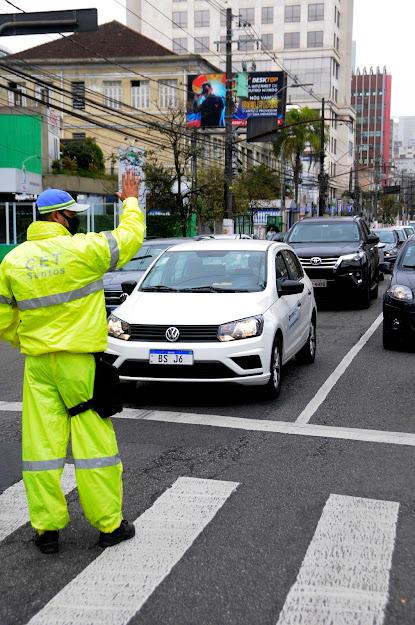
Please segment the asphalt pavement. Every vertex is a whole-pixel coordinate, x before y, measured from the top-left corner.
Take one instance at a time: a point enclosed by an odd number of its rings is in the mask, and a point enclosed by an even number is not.
[[[318,319],[318,356],[313,366],[286,365],[280,399],[264,402],[257,391],[236,386],[144,384],[128,390],[126,411],[114,421],[124,466],[125,516],[136,522],[136,539],[104,552],[96,546],[97,534],[83,518],[70,465],[64,475],[72,523],[63,531],[61,551],[57,556],[43,556],[33,547],[20,476],[20,410],[23,357],[3,343],[0,348],[0,625],[196,625],[413,625],[415,618],[415,503],[413,470],[415,455],[415,414],[411,404],[414,352],[385,352],[381,345],[381,297],[367,310],[321,307]]]

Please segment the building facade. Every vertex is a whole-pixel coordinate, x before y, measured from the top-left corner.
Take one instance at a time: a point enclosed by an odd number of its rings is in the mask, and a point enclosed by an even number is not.
[[[373,71],[372,67],[369,71],[364,68],[361,72],[359,68],[352,78],[352,104],[356,111],[356,162],[360,167],[364,166],[374,170],[376,174],[375,178],[378,183],[388,178],[391,164],[391,133],[392,129],[391,118],[391,108],[392,76],[387,73],[386,69]]]
[[[306,91],[300,88],[288,89],[288,102],[317,109],[321,108],[321,97],[326,99],[326,115],[329,132],[326,173],[330,176],[329,183],[332,197],[340,197],[342,192],[348,188],[350,171],[353,166],[354,136],[351,124],[354,120],[354,112],[351,107],[350,80],[352,73],[352,40],[353,0],[326,0],[322,2],[302,0],[230,0],[227,5],[233,10],[233,70],[238,71],[244,68],[260,71],[286,69],[289,73],[289,83],[297,82],[310,84]],[[145,0],[128,0],[126,15],[127,24],[181,54],[196,52],[224,70],[225,66],[225,56],[226,20],[224,11],[217,10],[217,3],[211,3],[204,0],[165,0],[161,9],[154,10]],[[312,174],[315,179],[318,172],[318,166]]]

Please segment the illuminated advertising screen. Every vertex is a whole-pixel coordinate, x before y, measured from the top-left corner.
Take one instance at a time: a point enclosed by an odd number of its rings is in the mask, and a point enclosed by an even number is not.
[[[248,99],[237,98],[233,89],[233,112],[232,125],[238,127],[246,127],[248,117],[278,117],[278,126],[283,123],[285,111],[286,95],[286,74],[282,72],[249,72],[248,77]],[[226,96],[226,76],[223,72],[215,74],[188,75],[187,126],[190,128],[225,128]]]

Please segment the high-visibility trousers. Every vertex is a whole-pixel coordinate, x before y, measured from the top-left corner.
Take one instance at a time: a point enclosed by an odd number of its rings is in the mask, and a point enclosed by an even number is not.
[[[72,452],[80,501],[86,517],[93,526],[104,532],[111,532],[120,525],[122,518],[122,464],[118,454],[118,447],[112,423],[109,418],[103,419],[93,410],[88,410],[73,417],[68,416],[68,409],[92,398],[95,372],[95,360],[91,354],[59,352],[42,355],[26,357],[24,377],[22,427],[23,465],[23,478],[27,496],[31,525],[39,531],[64,529],[69,520],[67,505],[61,486],[61,477],[66,458],[68,442],[71,436]]]

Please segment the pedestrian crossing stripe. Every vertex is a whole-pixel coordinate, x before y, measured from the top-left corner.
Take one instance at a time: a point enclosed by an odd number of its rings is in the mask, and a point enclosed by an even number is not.
[[[287,597],[277,625],[347,625],[382,625],[388,597],[389,577],[396,534],[399,504],[392,502],[337,495],[331,495],[326,504],[300,569],[298,576]]]
[[[25,524],[29,521],[28,515],[26,495],[23,481],[19,481],[0,494],[0,541],[5,539],[9,535]],[[62,483],[63,493],[67,494],[76,487],[76,483],[74,466],[67,463],[62,475]]]
[[[237,487],[238,483],[226,481],[181,477],[146,511],[135,521],[136,535],[132,540],[106,550],[58,593],[29,621],[28,625],[62,625],[75,624],[126,625],[150,596],[217,513]]]

